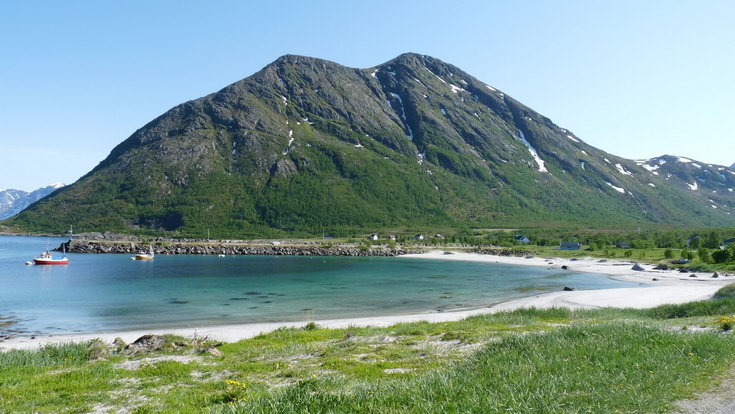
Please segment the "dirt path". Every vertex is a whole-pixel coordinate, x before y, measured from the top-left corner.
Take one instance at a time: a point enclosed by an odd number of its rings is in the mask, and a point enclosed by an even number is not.
[[[674,412],[682,414],[730,414],[735,413],[735,365],[724,378],[722,378],[719,386],[712,390],[698,395],[692,399],[679,401],[675,404],[677,408]]]

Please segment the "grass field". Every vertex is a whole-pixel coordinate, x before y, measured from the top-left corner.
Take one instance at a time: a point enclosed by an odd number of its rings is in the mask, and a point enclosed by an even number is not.
[[[734,288],[723,288],[718,299],[646,310],[605,309],[582,311],[560,309],[519,311],[471,317],[463,321],[440,323],[407,323],[385,328],[324,329],[311,325],[303,329],[284,329],[235,343],[215,344],[205,338],[168,338],[161,350],[132,353],[121,348],[97,342],[46,347],[36,351],[11,351],[0,354],[0,412],[225,412],[518,412],[665,412],[676,401],[711,386],[713,380],[730,368],[735,354],[735,334],[722,330],[724,317],[735,315]]]

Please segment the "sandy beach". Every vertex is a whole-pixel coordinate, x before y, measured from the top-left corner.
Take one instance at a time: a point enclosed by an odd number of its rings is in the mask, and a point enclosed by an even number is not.
[[[632,271],[633,262],[627,261],[585,259],[533,258],[496,256],[465,253],[446,254],[442,251],[434,251],[429,253],[400,256],[430,260],[447,260],[470,261],[560,268],[565,265],[571,271],[602,274],[614,279],[641,284],[646,287],[596,290],[564,291],[553,292],[517,299],[478,309],[416,314],[343,319],[315,320],[319,326],[327,328],[345,328],[351,326],[389,326],[397,323],[421,321],[438,322],[460,320],[473,315],[531,307],[545,308],[560,307],[576,309],[604,307],[643,308],[708,299],[722,286],[735,282],[735,277],[711,278],[712,273],[697,273],[696,278],[690,277],[691,273],[681,273],[671,270],[654,270],[652,265],[642,265],[644,271]],[[109,343],[119,336],[128,343],[147,333],[174,334],[188,337],[197,336],[222,341],[235,341],[252,337],[284,327],[301,327],[310,321],[297,322],[259,323],[210,326],[190,326],[173,329],[153,329],[103,333],[54,335],[12,338],[0,343],[0,350],[19,349],[34,349],[50,343],[64,343],[84,341],[98,338]]]

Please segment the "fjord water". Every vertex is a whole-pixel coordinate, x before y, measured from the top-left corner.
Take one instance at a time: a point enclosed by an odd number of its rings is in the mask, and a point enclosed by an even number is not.
[[[595,289],[638,286],[633,284],[612,280],[604,276],[537,267],[408,258],[298,257],[261,256],[158,256],[152,261],[132,261],[128,255],[104,254],[69,254],[71,264],[64,266],[25,266],[25,262],[49,246],[54,247],[67,239],[36,237],[0,236],[0,315],[12,315],[21,320],[19,327],[30,333],[56,333],[93,332],[164,327],[193,327],[207,325],[374,316],[444,311],[482,307],[506,300],[574,286],[578,289]]]

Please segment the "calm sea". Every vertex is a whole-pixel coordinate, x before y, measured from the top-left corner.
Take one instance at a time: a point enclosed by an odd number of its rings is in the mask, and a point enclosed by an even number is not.
[[[49,246],[53,248],[66,239],[37,237],[0,236],[0,315],[11,315],[21,320],[19,327],[30,333],[68,333],[168,327],[181,327],[235,323],[289,321],[418,313],[483,307],[506,300],[574,286],[579,290],[638,286],[596,275],[536,267],[404,258],[294,257],[262,256],[158,256],[152,261],[132,261],[129,255],[95,254],[69,254],[71,264],[64,266],[28,266],[23,264]]]

